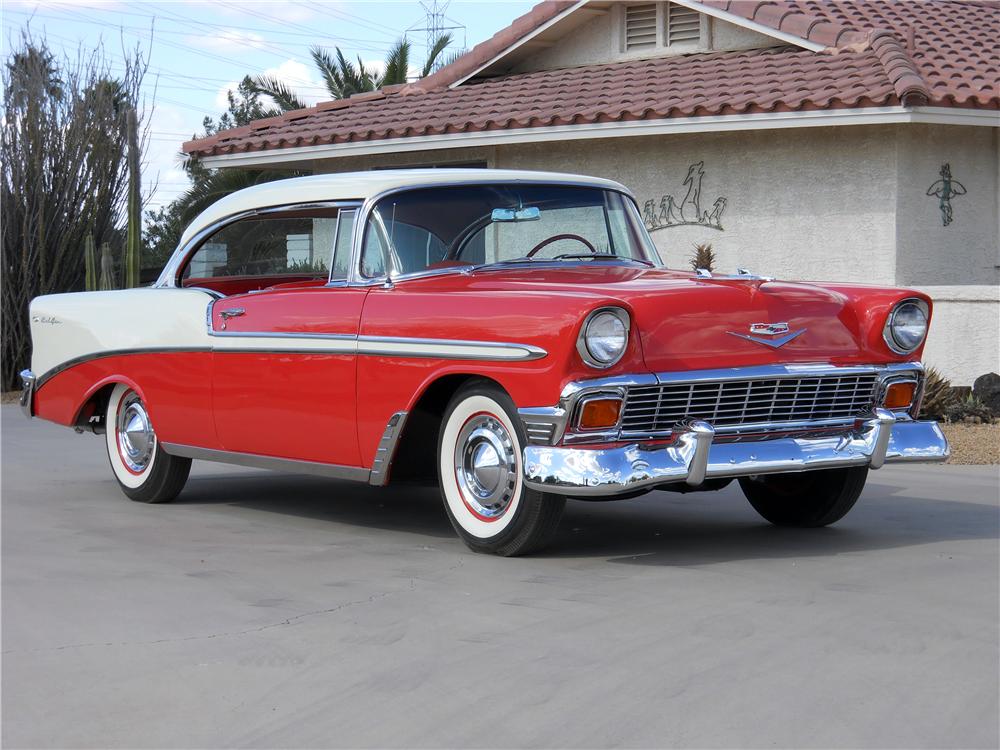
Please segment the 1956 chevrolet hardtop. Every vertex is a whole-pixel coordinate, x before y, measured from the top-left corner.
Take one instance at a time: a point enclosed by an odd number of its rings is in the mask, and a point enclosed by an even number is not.
[[[936,423],[917,420],[923,382],[920,358],[931,314],[931,301],[921,292],[847,284],[782,282],[740,270],[733,275],[666,270],[641,221],[634,198],[617,182],[572,175],[509,171],[440,169],[313,176],[263,184],[223,198],[196,219],[152,288],[43,296],[31,302],[32,370],[23,372],[22,404],[28,415],[104,435],[112,470],[126,496],[141,502],[166,502],[181,493],[193,458],[316,474],[377,484],[430,478],[439,482],[446,512],[460,537],[473,549],[512,556],[538,549],[552,537],[566,499],[628,498],[653,490],[717,490],[736,478],[753,507],[769,522],[808,528],[840,520],[861,494],[868,471],[894,461],[937,461],[947,458],[948,446]]]

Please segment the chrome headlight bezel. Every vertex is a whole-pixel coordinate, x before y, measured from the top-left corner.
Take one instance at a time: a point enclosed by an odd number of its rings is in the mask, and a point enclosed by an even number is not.
[[[890,311],[883,329],[883,339],[892,352],[903,355],[911,354],[925,342],[929,325],[929,307],[924,300],[916,298],[907,298],[896,303]],[[897,337],[895,321],[900,311],[908,307],[917,308],[923,317],[923,332],[919,339],[916,343],[909,347]]]
[[[607,369],[615,365],[621,360],[628,348],[631,325],[629,313],[624,308],[609,306],[595,309],[587,317],[581,327],[577,342],[577,350],[584,362],[589,366],[596,369]],[[590,342],[591,336],[591,327],[597,322],[610,319],[615,318],[621,325],[621,338],[622,342],[619,350],[609,359],[602,358],[599,353],[595,353],[596,345],[592,346]]]

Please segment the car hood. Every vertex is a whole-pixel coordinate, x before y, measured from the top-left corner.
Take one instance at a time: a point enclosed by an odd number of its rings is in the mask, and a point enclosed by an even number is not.
[[[775,281],[751,277],[700,278],[688,272],[609,265],[586,264],[557,268],[553,267],[486,269],[441,282],[479,291],[544,291],[554,297],[584,297],[593,305],[618,304],[630,311],[647,367],[655,372],[805,362],[845,364],[899,360],[881,341],[881,331],[889,306],[912,293],[886,288]],[[772,335],[753,333],[754,324],[785,324],[789,331]]]

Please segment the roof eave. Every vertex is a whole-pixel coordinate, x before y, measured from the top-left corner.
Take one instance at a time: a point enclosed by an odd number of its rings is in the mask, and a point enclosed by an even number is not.
[[[290,166],[324,159],[392,153],[558,141],[707,132],[908,123],[967,125],[998,127],[1000,122],[995,109],[969,109],[949,107],[910,107],[888,106],[660,119],[482,131],[429,136],[420,136],[279,149],[235,152],[201,157],[202,165],[211,168],[242,167],[262,167],[278,164]]]

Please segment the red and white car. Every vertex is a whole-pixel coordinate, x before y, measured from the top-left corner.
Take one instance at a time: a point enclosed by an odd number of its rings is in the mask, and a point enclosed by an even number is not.
[[[755,509],[771,523],[816,527],[841,519],[861,494],[868,471],[891,461],[943,461],[949,448],[936,423],[916,420],[924,375],[919,360],[931,314],[931,300],[917,291],[847,284],[782,282],[740,271],[733,276],[664,268],[627,189],[612,181],[564,174],[444,169],[325,175],[268,183],[223,198],[193,222],[153,288],[39,297],[31,303],[32,369],[24,372],[23,406],[29,415],[104,435],[112,469],[126,496],[142,502],[167,502],[183,490],[192,458],[311,473],[381,485],[406,478],[439,481],[446,511],[462,540],[474,549],[512,556],[540,548],[552,536],[566,499],[627,498],[653,490],[715,490],[736,478]]]

